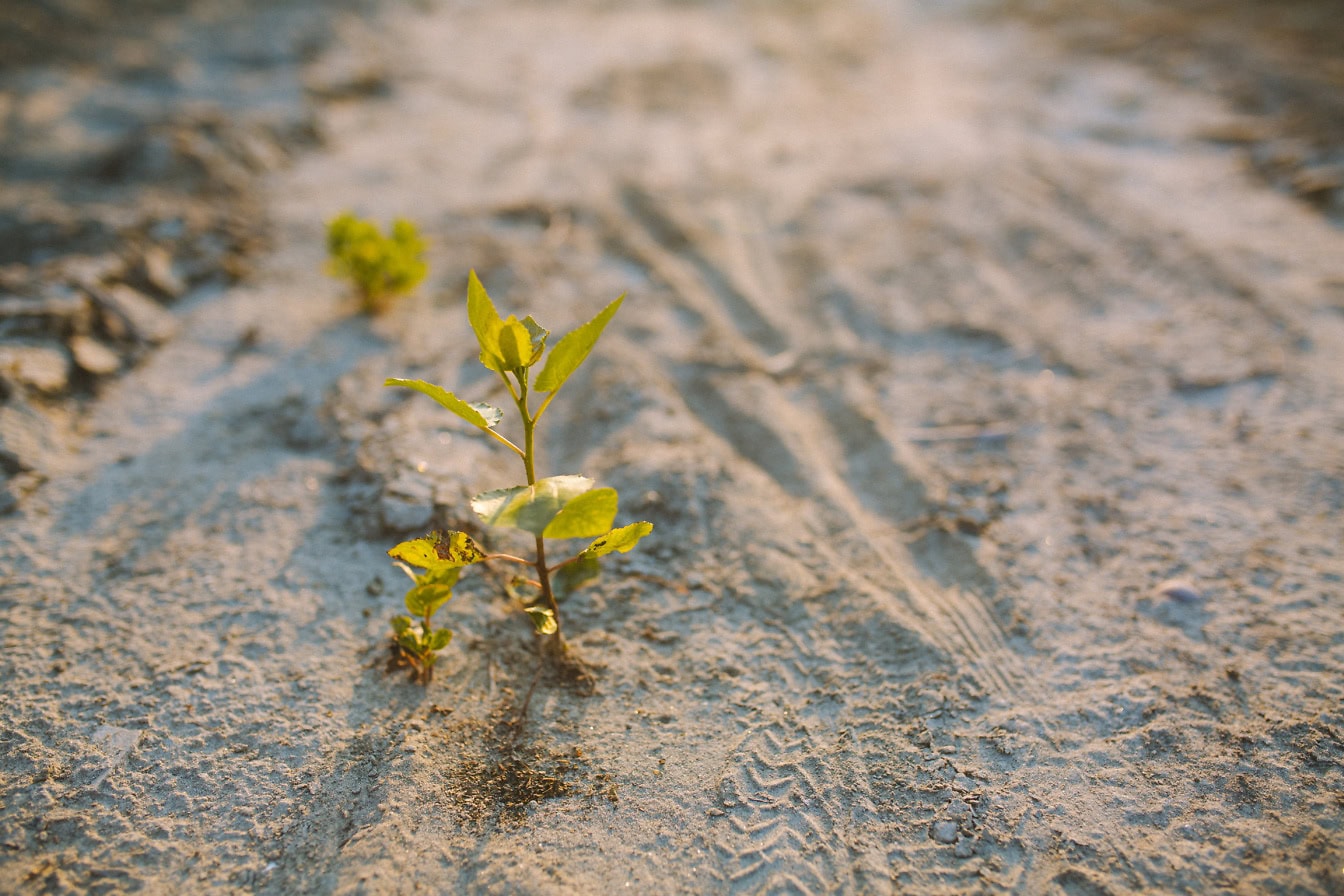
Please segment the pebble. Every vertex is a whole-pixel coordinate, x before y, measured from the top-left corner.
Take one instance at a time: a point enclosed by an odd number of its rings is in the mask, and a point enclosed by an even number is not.
[[[1162,595],[1175,600],[1186,603],[1194,603],[1203,600],[1203,595],[1190,582],[1180,579],[1172,579],[1164,582],[1158,586],[1157,592]]]
[[[956,842],[958,835],[958,827],[956,821],[946,820],[941,820],[933,823],[931,830],[931,838],[940,843],[949,844]]]
[[[945,812],[952,819],[959,821],[965,821],[970,819],[973,815],[973,811],[970,805],[963,800],[959,799],[953,799],[947,806]]]
[[[0,377],[49,394],[59,393],[67,387],[69,378],[69,359],[63,350],[55,347],[36,345],[0,345]]]
[[[104,317],[104,323],[114,335],[121,335],[134,341],[155,344],[163,342],[172,336],[176,329],[176,321],[173,315],[144,294],[124,284],[115,284],[110,287],[93,291],[94,298],[107,313]]]
[[[0,407],[0,471],[14,472],[23,471],[34,471],[40,474],[45,472],[51,458],[58,455],[57,436],[54,425],[44,416],[21,401],[11,400]]]
[[[143,268],[146,280],[167,299],[179,299],[187,288],[185,283],[175,270],[171,256],[163,248],[155,246],[145,251],[143,258]]]
[[[81,369],[94,376],[105,376],[117,372],[121,365],[121,359],[114,351],[91,337],[78,335],[69,340],[68,345],[75,364]]]
[[[62,285],[51,285],[48,294],[40,297],[12,296],[0,296],[0,338],[46,338],[87,329],[92,319],[91,307],[87,298]]]
[[[975,848],[974,841],[968,838],[958,840],[953,851],[955,856],[962,859],[969,858],[975,855]]]

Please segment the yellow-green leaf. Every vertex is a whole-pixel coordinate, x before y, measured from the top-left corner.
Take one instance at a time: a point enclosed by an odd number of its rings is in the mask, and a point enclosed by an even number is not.
[[[653,523],[642,521],[610,531],[590,544],[579,556],[585,558],[596,558],[615,552],[624,553],[629,551],[645,536],[653,530]]]
[[[481,348],[481,361],[486,367],[504,372],[507,368],[503,368],[499,350],[498,335],[503,323],[496,309],[474,270],[469,273],[468,286],[468,315],[470,324]]]
[[[472,498],[472,508],[485,523],[494,526],[518,528],[541,536],[546,528],[566,504],[592,488],[593,480],[577,475],[562,475],[539,480],[532,486],[519,486],[483,493]]]
[[[559,629],[554,612],[548,608],[540,607],[529,607],[524,609],[531,620],[537,633],[543,635],[553,634]]]
[[[431,615],[452,597],[452,586],[445,584],[427,584],[416,586],[409,591],[405,597],[405,604],[408,611],[416,617],[423,617]]]
[[[426,651],[437,651],[447,646],[451,640],[453,635],[452,631],[444,628],[440,628],[434,630],[425,636],[423,643],[423,649]]]
[[[536,381],[536,390],[543,392],[557,391],[587,357],[609,321],[619,308],[624,298],[624,294],[608,305],[591,320],[565,335],[552,349],[546,363]]]
[[[425,381],[400,378],[387,378],[384,383],[385,387],[402,387],[412,389],[428,396],[467,422],[483,430],[490,430],[502,420],[502,410],[482,403],[468,403],[440,387]]]
[[[618,496],[616,490],[609,488],[591,490],[579,495],[566,503],[544,528],[542,535],[548,538],[589,538],[607,531],[611,526],[617,512]]]
[[[470,565],[483,559],[484,553],[467,533],[458,531],[438,531],[400,543],[387,552],[394,559],[425,569],[452,568]]]
[[[501,326],[497,335],[498,355],[506,370],[515,371],[528,365],[533,355],[532,338],[527,328],[512,315]]]

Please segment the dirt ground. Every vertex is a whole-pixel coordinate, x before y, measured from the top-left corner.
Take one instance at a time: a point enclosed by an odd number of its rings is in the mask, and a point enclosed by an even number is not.
[[[899,0],[426,1],[341,6],[220,0],[178,4],[43,0],[0,18],[0,612],[0,891],[18,893],[1344,893],[1344,58],[1339,4],[1144,3],[940,3]],[[457,633],[427,688],[387,669],[389,625],[405,585],[384,551],[430,528],[473,526],[467,496],[520,480],[516,462],[421,396],[381,388],[385,376],[422,376],[478,401],[501,397],[477,365],[463,305],[471,267],[501,305],[564,332],[623,292],[627,303],[541,432],[545,473],[581,472],[621,491],[620,523],[651,519],[655,534],[561,606],[568,642],[596,672],[593,684],[544,677],[517,723],[537,663],[534,638],[492,574],[468,576],[441,617]],[[344,210],[417,220],[430,241],[431,279],[388,314],[371,320],[323,269],[323,222]]]

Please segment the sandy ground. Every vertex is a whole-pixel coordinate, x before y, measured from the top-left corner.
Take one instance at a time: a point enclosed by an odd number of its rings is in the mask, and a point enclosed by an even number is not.
[[[125,375],[74,379],[75,398],[48,395],[12,370],[0,429],[13,498],[1,525],[0,891],[20,893],[1267,893],[1344,892],[1344,233],[1330,219],[1329,153],[1306,158],[1321,190],[1270,177],[1256,152],[1289,127],[1210,86],[1132,59],[1119,47],[1096,53],[1034,20],[901,2],[443,2],[333,21],[334,45],[302,60],[323,145],[247,171],[228,208],[271,239],[241,283],[194,275],[156,349],[125,350]],[[508,458],[421,397],[380,388],[384,376],[423,376],[484,400],[499,398],[476,366],[462,299],[473,266],[501,305],[564,331],[624,291],[627,305],[545,422],[543,469],[587,474],[622,491],[621,522],[652,519],[656,534],[562,607],[570,644],[598,673],[591,689],[543,678],[520,730],[509,726],[535,669],[533,637],[490,576],[474,576],[442,614],[457,635],[428,688],[386,670],[388,624],[403,587],[385,549],[430,527],[467,525],[466,496],[519,479]],[[418,220],[433,243],[431,281],[385,317],[370,321],[322,272],[322,221],[345,209]],[[281,84],[282,53],[257,83]],[[172,243],[180,267],[197,243]]]

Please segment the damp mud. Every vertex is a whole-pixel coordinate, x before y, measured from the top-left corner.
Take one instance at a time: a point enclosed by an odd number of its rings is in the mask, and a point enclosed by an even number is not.
[[[0,64],[0,571],[0,891],[280,893],[1338,893],[1344,886],[1344,268],[1337,20],[1306,1],[1268,25],[1252,3],[1127,4],[1124,15],[1066,2],[438,2],[328,6],[226,2],[127,5],[43,1],[0,21]],[[386,663],[404,582],[385,550],[434,527],[469,529],[468,496],[515,483],[515,460],[385,377],[421,377],[496,404],[501,394],[479,370],[464,309],[467,270],[475,268],[497,303],[563,333],[624,292],[626,305],[545,421],[540,468],[588,475],[622,494],[620,523],[650,519],[656,531],[560,608],[581,681],[543,674],[527,620],[509,609],[498,575],[468,575],[440,617],[456,633],[426,687]],[[323,271],[323,222],[348,209],[379,220],[412,218],[430,242],[430,279],[376,319]]]

